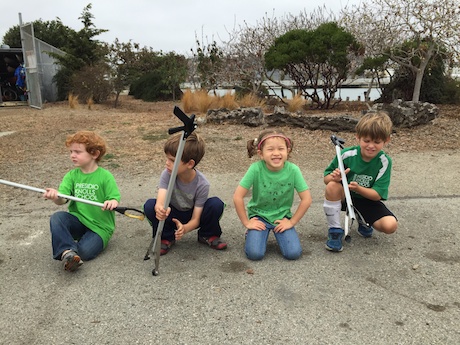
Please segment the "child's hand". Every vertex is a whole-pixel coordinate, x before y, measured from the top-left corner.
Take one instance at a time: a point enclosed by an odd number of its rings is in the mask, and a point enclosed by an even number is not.
[[[330,173],[331,179],[332,181],[337,182],[338,182],[342,181],[341,173],[339,168],[336,168],[335,170]],[[350,168],[348,168],[345,170],[345,174],[348,174],[350,170]]]
[[[351,191],[358,192],[358,190],[361,186],[355,181],[353,181],[349,183],[349,188]]]
[[[185,233],[185,228],[183,224],[178,220],[174,218],[172,220],[176,225],[175,238],[176,240],[180,240]]]
[[[261,231],[266,229],[266,227],[264,223],[257,218],[251,218],[247,224],[245,224],[245,227],[248,229],[253,230],[257,230]]]
[[[169,206],[166,210],[160,207],[155,207],[156,218],[161,221],[166,219],[170,213],[171,209]]]
[[[56,189],[50,188],[46,188],[46,190],[44,194],[43,195],[44,198],[47,199],[55,201],[58,200],[58,191]]]
[[[118,207],[118,201],[116,200],[107,200],[104,202],[104,206],[101,208],[104,210],[112,210],[117,207]]]
[[[278,225],[272,230],[276,233],[281,233],[293,227],[293,225],[290,219],[285,218],[281,220],[276,220],[274,223]]]

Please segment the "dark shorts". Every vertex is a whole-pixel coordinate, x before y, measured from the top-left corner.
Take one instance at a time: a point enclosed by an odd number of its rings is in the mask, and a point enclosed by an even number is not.
[[[386,216],[392,216],[397,219],[395,215],[390,211],[382,201],[375,201],[363,198],[356,198],[352,197],[352,201],[354,206],[361,214],[367,223],[371,225],[378,220]],[[342,210],[346,210],[346,203],[344,200],[342,203]]]

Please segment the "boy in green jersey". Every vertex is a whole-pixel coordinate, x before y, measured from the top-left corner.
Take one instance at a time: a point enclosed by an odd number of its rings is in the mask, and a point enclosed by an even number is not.
[[[383,150],[384,145],[389,142],[392,129],[392,123],[390,117],[384,112],[368,113],[361,118],[356,127],[357,146],[347,147],[341,151],[341,155],[347,176],[348,184],[353,204],[371,227],[367,228],[359,224],[358,233],[366,238],[372,237],[373,229],[389,234],[396,231],[398,224],[397,219],[381,200],[387,200],[392,164],[392,160]],[[344,231],[341,226],[340,215],[345,197],[337,156],[335,157],[324,172],[325,196],[323,207],[326,215],[328,226],[328,239],[325,247],[330,251],[339,252],[343,250],[342,242],[344,235]]]
[[[76,168],[68,172],[64,177],[58,189],[47,188],[44,197],[51,200],[58,205],[68,203],[67,199],[59,197],[58,193],[76,197],[104,204],[102,208],[84,203],[73,201],[69,203],[68,212],[59,211],[52,215],[50,222],[50,228],[52,240],[53,258],[62,261],[65,270],[74,271],[83,264],[83,260],[90,260],[95,258],[107,245],[115,229],[115,214],[112,210],[117,207],[120,200],[120,193],[113,175],[108,171],[97,165],[106,152],[106,143],[99,135],[89,131],[80,131],[68,137],[65,144],[70,149],[70,158]]]

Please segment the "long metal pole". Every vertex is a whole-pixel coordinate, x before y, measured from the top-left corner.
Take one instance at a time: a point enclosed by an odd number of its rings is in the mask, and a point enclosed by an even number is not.
[[[40,193],[44,193],[47,191],[44,189],[42,189],[22,184],[0,179],[0,183],[14,187],[20,188]],[[88,204],[95,206],[103,207],[105,205],[102,203],[96,202],[76,197],[58,193],[57,195],[62,198]]]
[[[173,191],[176,180],[177,173],[183,152],[186,140],[185,136],[185,132],[182,132],[181,139],[178,148],[175,161],[173,167],[167,189],[167,194],[165,200],[164,209],[167,209],[169,206]],[[159,266],[161,246],[161,235],[165,224],[165,220],[161,220],[158,225],[155,236],[153,245],[155,258],[154,264],[154,268],[152,272],[153,275],[158,275],[159,271]]]

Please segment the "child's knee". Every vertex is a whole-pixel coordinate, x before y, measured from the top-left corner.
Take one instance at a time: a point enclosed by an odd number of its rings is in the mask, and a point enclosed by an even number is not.
[[[340,183],[335,182],[331,182],[326,185],[325,192],[325,198],[328,200],[338,200],[342,198],[343,192],[343,185]]]
[[[206,201],[205,206],[208,207],[214,211],[212,212],[218,212],[222,213],[224,209],[225,204],[224,203],[220,198],[216,197],[211,197]]]
[[[265,255],[265,251],[262,246],[259,245],[250,241],[251,242],[246,242],[245,247],[245,253],[248,259],[254,261],[258,261],[263,259]]]
[[[302,250],[298,250],[294,251],[290,251],[286,253],[283,254],[283,257],[288,260],[296,260],[300,258],[302,253]]]
[[[394,233],[397,229],[398,228],[398,224],[397,220],[393,217],[385,217],[374,223],[373,227],[377,230],[386,234],[390,234]]]
[[[246,251],[245,252],[248,259],[254,261],[259,261],[263,259],[265,254],[257,251],[253,251],[246,249]]]

